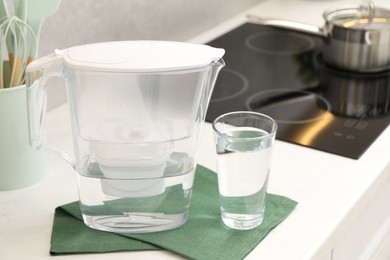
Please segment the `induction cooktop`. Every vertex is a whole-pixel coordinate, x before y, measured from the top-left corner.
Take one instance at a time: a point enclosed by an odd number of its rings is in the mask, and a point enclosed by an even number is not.
[[[226,65],[219,74],[211,99],[206,117],[206,121],[212,122],[217,116],[231,111],[248,110],[255,111],[266,114],[274,118],[278,123],[277,139],[288,142],[354,159],[358,159],[390,123],[390,71],[375,73],[359,73],[348,71],[343,71],[325,64],[322,59],[321,50],[323,46],[323,40],[319,37],[297,32],[250,23],[247,23],[208,43],[212,46],[224,48],[226,52],[224,58]]]

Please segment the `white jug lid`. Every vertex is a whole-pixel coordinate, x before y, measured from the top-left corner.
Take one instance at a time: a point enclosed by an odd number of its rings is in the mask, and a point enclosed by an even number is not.
[[[56,50],[56,55],[62,56],[66,66],[83,70],[111,71],[128,72],[153,72],[179,70],[203,67],[209,65],[211,62],[219,60],[225,53],[224,49],[216,48],[205,45],[180,42],[164,41],[118,41],[116,42],[107,42],[82,45],[63,50]]]

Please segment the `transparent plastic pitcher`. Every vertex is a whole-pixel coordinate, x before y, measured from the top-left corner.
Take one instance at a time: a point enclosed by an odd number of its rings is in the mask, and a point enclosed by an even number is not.
[[[93,228],[107,231],[135,233],[161,231],[178,227],[185,223],[188,217],[196,160],[196,156],[200,127],[204,120],[209,101],[218,73],[224,65],[222,58],[224,50],[205,45],[162,41],[125,41],[82,45],[59,51],[30,63],[27,69],[27,83],[30,136],[30,143],[34,148],[45,151],[54,151],[43,142],[42,133],[44,129],[47,81],[52,77],[63,77],[66,83],[72,126],[75,159],[57,152],[71,163],[77,173],[81,211],[85,224]]]

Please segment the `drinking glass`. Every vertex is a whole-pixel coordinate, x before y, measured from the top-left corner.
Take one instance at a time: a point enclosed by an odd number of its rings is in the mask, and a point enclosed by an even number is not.
[[[234,229],[243,230],[253,229],[258,226],[263,222],[265,207],[265,198],[267,190],[267,185],[270,171],[271,153],[277,130],[277,123],[270,117],[260,113],[245,111],[238,111],[225,114],[218,117],[213,123],[214,138],[216,144],[218,176],[218,186],[220,197],[220,204],[222,221],[227,226]]]

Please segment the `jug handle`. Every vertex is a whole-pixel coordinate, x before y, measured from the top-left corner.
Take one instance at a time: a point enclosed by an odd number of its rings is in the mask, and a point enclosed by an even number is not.
[[[30,146],[34,149],[61,157],[62,158],[71,165],[74,170],[76,169],[76,163],[70,156],[49,145],[44,142],[44,131],[46,127],[47,91],[47,82],[50,78],[57,77],[64,77],[62,70],[63,68],[63,51],[57,51],[54,53],[46,56],[30,63],[26,69],[26,80],[27,100],[28,114],[29,138]]]

